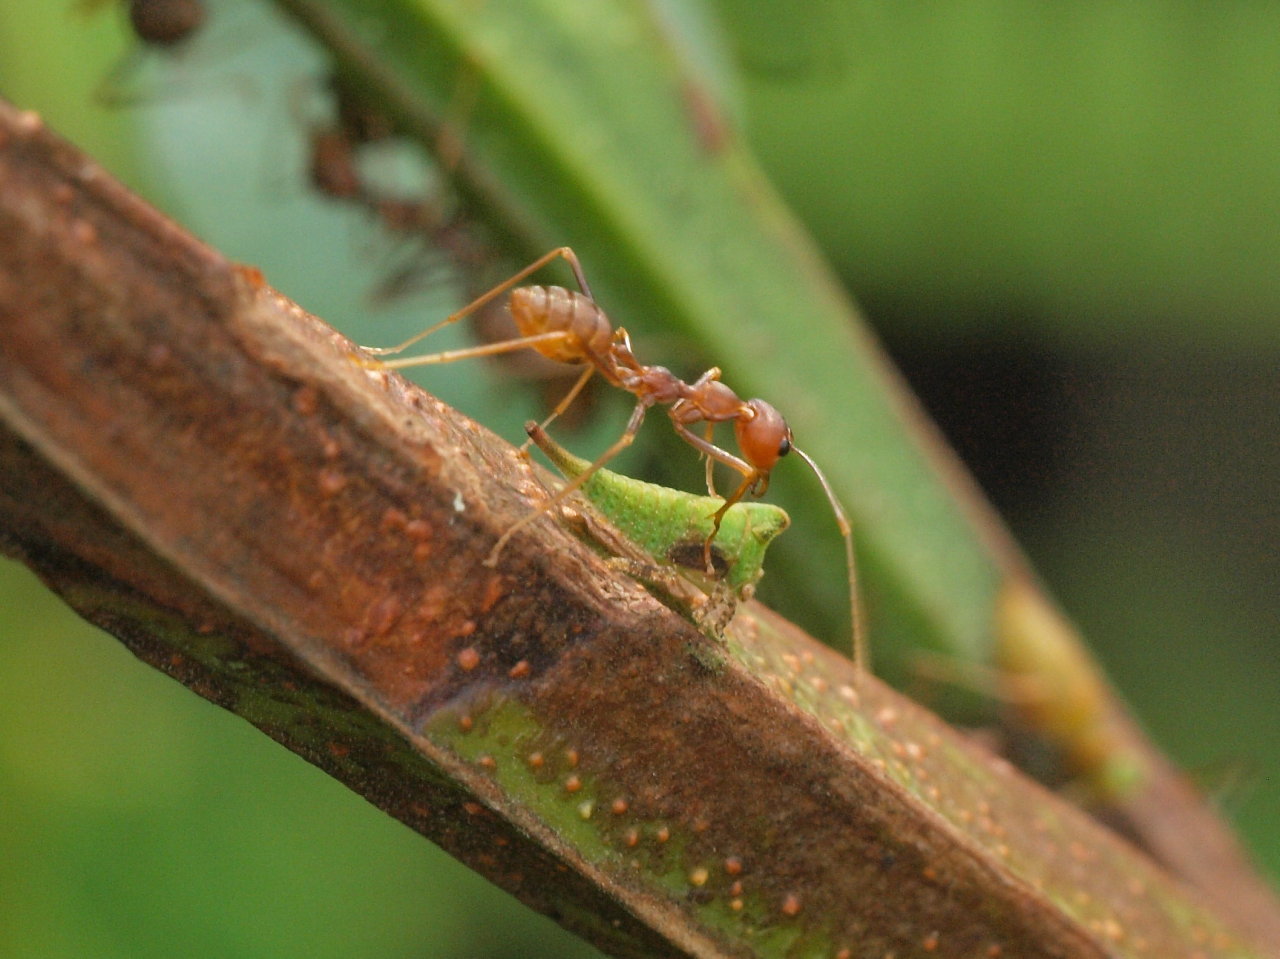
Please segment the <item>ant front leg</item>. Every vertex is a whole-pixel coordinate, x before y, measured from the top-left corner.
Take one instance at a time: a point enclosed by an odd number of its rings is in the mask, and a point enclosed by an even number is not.
[[[737,456],[715,445],[709,438],[705,439],[695,434],[683,423],[673,417],[672,424],[678,435],[707,457],[709,488],[712,495],[717,495],[711,485],[711,472],[716,461],[723,463],[743,475],[744,479],[735,491],[725,501],[712,517],[713,523],[712,530],[704,542],[703,556],[706,569],[709,574],[713,573],[711,546],[718,532],[725,513],[747,493],[768,476]],[[704,374],[704,379],[713,372],[718,375],[719,371],[715,370]],[[712,425],[708,423],[708,434]]]
[[[711,558],[711,545],[720,528],[721,523],[726,512],[760,481],[758,472],[754,475],[748,475],[731,495],[727,497],[722,505],[712,517],[713,523],[712,531],[707,538],[704,544],[704,560],[710,568]]]

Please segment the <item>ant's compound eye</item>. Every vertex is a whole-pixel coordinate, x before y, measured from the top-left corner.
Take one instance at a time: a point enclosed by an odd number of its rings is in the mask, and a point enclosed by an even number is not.
[[[791,451],[792,445],[790,436],[788,435],[781,440],[778,450],[778,456],[781,457],[786,455]]]

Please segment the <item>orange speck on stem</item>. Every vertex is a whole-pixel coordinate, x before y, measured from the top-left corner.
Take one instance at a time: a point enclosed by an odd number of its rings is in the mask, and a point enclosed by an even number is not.
[[[97,230],[91,222],[84,220],[77,220],[72,225],[71,229],[73,237],[77,244],[84,246],[91,246],[97,243],[98,235]]]
[[[310,416],[315,414],[318,408],[319,396],[318,391],[312,386],[302,386],[294,392],[292,399],[292,405],[295,412],[302,416]]]
[[[334,469],[323,469],[318,475],[318,486],[321,493],[326,496],[335,495],[343,490],[349,482],[349,478],[339,471]]]
[[[256,267],[245,264],[236,264],[235,269],[247,285],[256,292],[262,290],[267,286],[265,277],[261,270]]]
[[[505,591],[503,577],[498,574],[489,580],[482,600],[480,604],[480,612],[487,612],[497,601],[501,599]]]

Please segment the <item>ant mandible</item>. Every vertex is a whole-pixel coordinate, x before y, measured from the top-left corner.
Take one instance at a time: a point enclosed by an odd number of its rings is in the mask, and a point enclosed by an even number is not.
[[[861,669],[868,663],[859,607],[851,525],[828,480],[814,461],[793,443],[791,431],[778,409],[760,398],[744,400],[720,380],[721,369],[713,367],[689,384],[664,367],[643,365],[634,355],[627,330],[615,327],[593,298],[579,260],[571,248],[559,246],[443,320],[393,348],[365,348],[376,356],[397,354],[440,329],[457,322],[511,289],[508,307],[521,335],[509,340],[415,357],[378,361],[387,369],[444,363],[531,348],[553,360],[585,366],[578,380],[541,425],[543,429],[566,410],[595,373],[636,397],[636,405],[622,434],[589,467],[507,530],[496,543],[485,563],[492,566],[512,535],[556,505],[632,443],[650,407],[664,405],[677,435],[707,457],[708,492],[717,496],[712,477],[713,463],[719,461],[742,475],[742,481],[713,516],[713,529],[704,544],[704,561],[711,572],[711,547],[725,512],[746,495],[764,495],[777,460],[793,451],[811,468],[826,493],[844,541],[849,583],[854,661]],[[559,257],[570,265],[581,293],[557,286],[517,286],[522,280]],[[711,442],[715,423],[732,422],[741,457]],[[700,436],[689,427],[705,423],[705,435]]]

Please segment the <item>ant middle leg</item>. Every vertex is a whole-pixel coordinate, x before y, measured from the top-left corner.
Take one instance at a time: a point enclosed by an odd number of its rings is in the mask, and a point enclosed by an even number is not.
[[[538,424],[538,428],[543,431],[556,419],[568,409],[590,380],[596,371],[596,367],[588,364],[580,376],[571,388],[542,422]],[[519,449],[523,453],[527,453],[533,440],[531,435],[521,445]]]
[[[632,443],[644,419],[649,405],[642,399],[636,406],[621,436],[582,472],[570,480],[553,495],[543,501],[505,531],[495,544],[484,564],[491,567],[496,565],[498,557],[513,535],[543,514],[561,503],[588,480],[600,469]]]
[[[715,485],[714,476],[714,467],[716,460],[712,457],[704,453],[703,456],[705,463],[705,476],[708,495],[714,497],[718,495]],[[714,424],[708,421],[705,426],[704,435],[705,440],[708,444],[712,443],[714,436]]]

